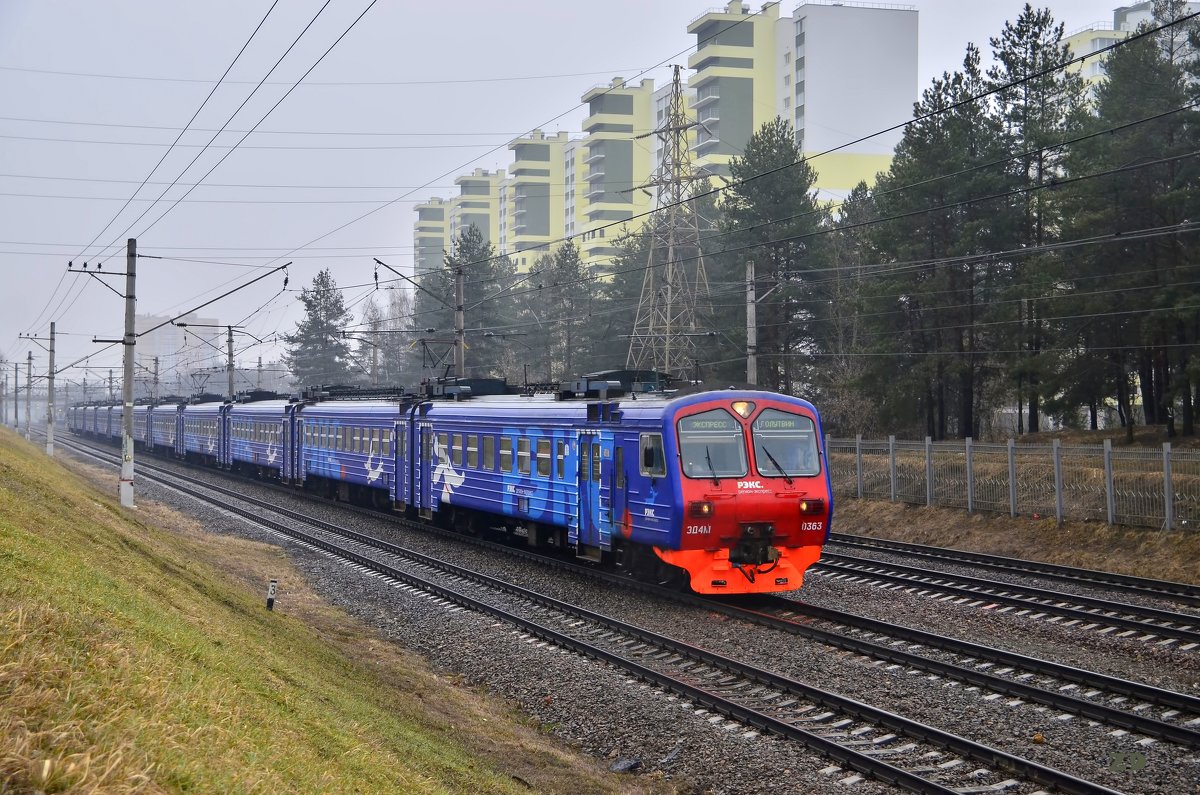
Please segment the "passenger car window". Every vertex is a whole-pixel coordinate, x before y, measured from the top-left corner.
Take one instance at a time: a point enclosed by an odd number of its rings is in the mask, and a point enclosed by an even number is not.
[[[665,459],[662,435],[658,433],[642,433],[640,437],[640,471],[642,475],[652,477],[661,477],[666,475]]]
[[[520,437],[517,441],[517,462],[519,474],[528,475],[531,471],[531,467],[530,452],[531,448],[530,439],[526,437]]]
[[[551,473],[551,460],[550,456],[551,448],[551,443],[549,439],[542,438],[537,441],[537,471],[539,476],[545,477],[549,477]]]
[[[511,472],[513,464],[512,459],[512,442],[510,437],[505,436],[500,438],[500,471],[506,473]]]

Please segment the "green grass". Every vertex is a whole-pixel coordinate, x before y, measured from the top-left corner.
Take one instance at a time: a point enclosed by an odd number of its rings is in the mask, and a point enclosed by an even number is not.
[[[539,784],[537,772],[571,767],[551,749],[529,746],[521,736],[471,735],[471,706],[455,705],[432,674],[399,666],[378,640],[341,625],[337,642],[282,611],[266,612],[261,595],[206,561],[223,560],[240,565],[255,554],[271,560],[270,547],[157,529],[121,509],[80,479],[7,433],[0,433],[0,791],[206,792],[528,792],[513,770],[538,789],[567,791],[572,786],[552,776]],[[585,791],[616,790],[602,778],[574,780]]]

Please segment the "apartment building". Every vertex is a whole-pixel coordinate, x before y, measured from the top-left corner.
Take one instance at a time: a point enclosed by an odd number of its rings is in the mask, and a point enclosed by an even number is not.
[[[414,275],[420,275],[443,267],[445,254],[449,249],[449,217],[450,203],[439,197],[433,197],[429,201],[415,205],[414,210],[418,216],[414,228]]]
[[[588,105],[588,114],[583,123],[584,139],[581,153],[583,169],[575,198],[577,237],[584,261],[603,270],[612,256],[619,252],[615,244],[621,228],[613,223],[633,218],[651,209],[650,197],[640,188],[653,172],[653,145],[647,133],[654,128],[654,85],[652,80],[642,80],[637,86],[629,85],[618,76],[608,84],[593,87],[583,94],[581,101]]]
[[[687,27],[696,38],[696,49],[688,63],[695,72],[689,83],[696,95],[692,106],[698,123],[694,152],[698,163],[713,174],[727,175],[729,159],[742,153],[752,134],[778,115],[791,120],[800,149],[818,174],[816,187],[823,199],[843,198],[861,179],[871,182],[877,173],[887,168],[901,131],[873,134],[910,118],[917,93],[917,12],[914,7],[891,4],[822,0],[798,3],[790,17],[781,17],[779,5],[766,5],[757,14],[739,0],[733,0],[723,9],[702,14]]]
[[[539,257],[548,252],[554,243],[562,239],[565,195],[563,189],[566,167],[565,148],[569,142],[567,132],[548,137],[541,130],[535,130],[529,135],[511,141],[508,148],[513,152],[513,162],[509,171],[510,177],[502,183],[498,252],[510,256],[519,271],[527,271]]]
[[[485,242],[498,245],[500,238],[500,220],[501,188],[506,178],[506,173],[502,168],[493,172],[483,169],[475,169],[471,174],[455,177],[455,183],[459,190],[459,195],[451,199],[448,217],[448,236],[451,245],[467,227],[474,225],[481,233]]]

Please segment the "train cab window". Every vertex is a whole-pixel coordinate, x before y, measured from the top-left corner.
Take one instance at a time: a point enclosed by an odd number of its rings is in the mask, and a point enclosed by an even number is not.
[[[493,471],[495,468],[495,437],[489,435],[483,437],[483,469],[486,471]]]
[[[452,437],[452,461],[454,466],[461,467],[463,463],[463,453],[464,449],[463,442],[463,434],[454,434]]]
[[[658,433],[642,433],[640,437],[640,472],[643,476],[656,477],[663,477],[666,473],[666,467],[662,435]]]
[[[718,480],[727,477],[743,477],[749,472],[743,426],[732,414],[723,409],[714,409],[702,413],[681,418],[677,424],[680,453],[684,475],[690,478]]]
[[[466,466],[476,470],[479,466],[479,456],[478,441],[479,437],[473,434],[466,437]]]
[[[512,441],[510,437],[505,436],[500,439],[500,471],[506,473],[511,472],[513,466]]]
[[[529,437],[519,437],[517,441],[517,457],[518,473],[524,475],[529,475],[531,471],[531,446]]]
[[[615,481],[616,488],[621,489],[625,488],[625,476],[623,458],[623,448],[618,444],[614,450],[614,459]]]
[[[599,443],[592,443],[591,448],[592,471],[591,476],[592,481],[599,482],[601,478],[601,447]]]
[[[537,472],[540,477],[550,477],[551,471],[551,444],[549,439],[543,438],[537,440]]]
[[[566,442],[559,439],[556,443],[556,478],[563,481],[565,474]]]
[[[766,477],[816,476],[820,470],[815,424],[811,418],[797,414],[768,408],[757,417],[752,425],[755,461],[759,474]]]

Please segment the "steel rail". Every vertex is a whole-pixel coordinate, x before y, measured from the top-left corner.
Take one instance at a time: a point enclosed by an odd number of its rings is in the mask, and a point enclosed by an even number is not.
[[[1073,795],[1120,795],[1114,790],[1032,761],[920,723],[891,712],[783,676],[500,580],[357,532],[233,492],[238,499],[312,526],[443,571],[520,597],[535,604],[584,619],[692,659],[840,711],[907,736],[1002,769],[1031,781]],[[245,509],[207,497],[191,487],[170,483],[168,478],[144,475],[191,496],[208,502],[322,550],[470,609],[509,622],[540,638],[625,669],[637,677],[684,696],[755,728],[796,740],[854,770],[913,792],[949,795],[958,789],[947,787],[769,715],[546,626],[437,583]],[[173,473],[168,477],[189,480]],[[208,483],[200,488],[213,489]]]
[[[1200,617],[1150,608],[984,579],[951,574],[832,553],[824,554],[813,569],[827,573],[852,574],[945,592],[970,598],[1013,605],[1091,622],[1144,632],[1165,638],[1169,637],[1191,643],[1200,643],[1200,631],[1190,628],[1200,625]],[[1186,628],[1166,626],[1182,622]],[[1146,616],[1145,621],[1125,616]],[[1090,607],[1102,613],[1090,611],[1082,607]]]
[[[1148,578],[1105,571],[1080,568],[956,549],[833,532],[830,539],[835,543],[849,547],[879,550],[1024,573],[1045,578],[1080,584],[1096,585],[1107,589],[1175,601],[1200,607],[1200,585]]]
[[[932,673],[1052,707],[1059,710],[1188,747],[1200,747],[1200,731],[1148,717],[1056,691],[1048,690],[981,670],[932,659],[886,645],[799,623],[777,614],[799,612],[818,619],[852,627],[969,657],[1072,682],[1152,703],[1194,715],[1200,715],[1200,698],[1148,685],[900,625],[883,622],[855,614],[818,607],[782,597],[764,597],[770,612],[662,588],[569,562],[435,528],[392,515],[386,515],[401,524],[493,550],[546,565],[552,565],[746,621],[780,631],[805,636],[836,647]],[[249,500],[243,493],[206,483],[203,487],[238,499]],[[380,512],[340,503],[341,507],[380,519]],[[311,523],[319,521],[298,512],[294,518]],[[369,535],[363,543],[388,544]],[[289,510],[278,506],[273,509],[281,513]],[[291,493],[282,487],[260,484]]]

